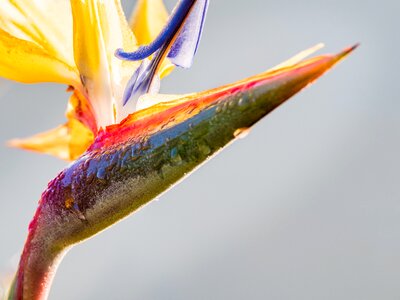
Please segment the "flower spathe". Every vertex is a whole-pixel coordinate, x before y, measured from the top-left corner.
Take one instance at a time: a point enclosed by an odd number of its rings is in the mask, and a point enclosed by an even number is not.
[[[170,188],[238,137],[239,133],[251,127],[267,114],[319,77],[349,54],[354,48],[350,48],[336,55],[327,55],[305,61],[294,66],[270,71],[226,86],[173,100],[166,97],[164,102],[135,112],[119,124],[112,125],[101,131],[87,151],[52,180],[42,195],[35,215],[30,225],[29,233],[14,282],[10,299],[46,299],[57,266],[61,258],[72,246],[89,238],[134,212]]]

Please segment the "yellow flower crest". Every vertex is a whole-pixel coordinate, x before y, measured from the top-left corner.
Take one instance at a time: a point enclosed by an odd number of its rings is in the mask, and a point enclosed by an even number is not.
[[[126,19],[119,0],[4,0],[0,5],[0,77],[24,83],[54,82],[68,85],[72,95],[68,104],[66,123],[54,129],[27,139],[10,141],[10,145],[57,156],[66,160],[73,160],[83,153],[92,142],[99,129],[119,122],[133,112],[129,105],[125,106],[122,101],[124,90],[133,73],[140,67],[140,61],[123,61],[114,56],[116,49],[121,48],[128,51],[136,51],[140,45],[147,44],[154,40],[166,24],[169,16],[162,0],[139,0],[129,23]],[[168,74],[174,67],[166,57],[159,68],[159,78]]]

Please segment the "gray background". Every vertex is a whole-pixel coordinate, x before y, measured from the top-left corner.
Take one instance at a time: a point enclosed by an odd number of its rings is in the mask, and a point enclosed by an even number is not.
[[[263,71],[303,49],[321,41],[327,44],[326,52],[334,52],[357,41],[363,43],[356,53],[319,81],[257,125],[247,138],[236,143],[162,198],[116,226],[70,251],[59,269],[51,294],[52,299],[400,299],[400,204],[399,173],[400,161],[399,74],[399,1],[337,0],[280,1],[254,0],[239,1],[215,0],[211,4],[202,43],[194,67],[188,71],[178,71],[163,82],[163,91],[170,93],[199,91],[237,80]],[[21,249],[37,202],[47,183],[65,164],[57,159],[1,147],[0,177],[2,196],[0,203],[0,270],[9,270]],[[16,86],[3,93],[0,123],[2,145],[10,138],[25,136],[48,129],[62,122],[67,100],[63,87],[54,85]],[[132,7],[135,1],[125,0],[126,8]],[[168,1],[171,9],[175,1]]]

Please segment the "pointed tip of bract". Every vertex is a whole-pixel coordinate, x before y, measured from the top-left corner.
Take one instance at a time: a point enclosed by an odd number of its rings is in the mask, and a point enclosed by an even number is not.
[[[328,54],[322,55],[299,61],[297,58],[293,60],[292,64],[287,63],[292,60],[292,59],[284,63],[278,68],[274,68],[266,72],[249,78],[238,83],[241,84],[244,82],[251,83],[255,83],[258,85],[277,85],[285,88],[285,92],[289,95],[293,95],[315,81],[325,73],[334,67],[338,63],[344,59],[356,49],[360,44],[356,44],[346,48],[340,52],[335,54]],[[308,52],[316,47],[321,47],[318,45],[304,52]],[[253,86],[251,84],[247,86]]]
[[[343,59],[353,52],[355,50],[360,46],[360,43],[357,43],[352,46],[346,48],[338,54],[336,55],[339,60]]]
[[[303,81],[304,87],[309,84],[316,80],[326,72],[332,68],[338,63],[344,59],[359,47],[359,43],[355,44],[355,45],[348,47],[336,54],[328,54],[314,57],[286,67],[280,69],[276,69],[268,76],[268,71],[265,77],[269,77],[276,75],[281,75],[284,77],[289,77],[294,76],[295,80]],[[305,75],[308,74],[305,78],[300,75]]]
[[[346,48],[336,54],[325,55],[313,58],[310,59],[303,62],[306,66],[307,65],[311,63],[316,62],[316,66],[319,71],[322,72],[311,81],[313,81],[317,79],[326,72],[328,71],[341,61],[349,56],[352,52],[358,48],[360,44],[358,43],[354,45]],[[296,68],[296,66],[293,67]],[[301,62],[300,65],[302,64]]]

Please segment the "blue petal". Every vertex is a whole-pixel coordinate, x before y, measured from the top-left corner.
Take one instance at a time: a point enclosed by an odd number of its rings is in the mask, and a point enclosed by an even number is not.
[[[143,61],[139,67],[135,72],[129,81],[125,89],[123,100],[123,106],[129,101],[138,101],[139,97],[149,92],[153,84],[155,77],[157,68],[163,56],[159,54],[160,50],[155,53],[155,57],[150,61],[147,59],[143,60]]]
[[[136,51],[131,53],[125,52],[121,49],[116,50],[116,56],[125,60],[142,60],[154,54],[150,63],[142,63],[133,75],[128,83],[124,94],[123,101],[124,106],[130,100],[135,101],[142,95],[148,92],[152,85],[154,77],[159,66],[166,55],[172,63],[180,67],[189,68],[192,64],[201,36],[209,1],[210,0],[181,0],[176,7],[166,26],[155,40],[151,44],[141,47]]]
[[[189,68],[192,66],[194,57],[197,51],[203,29],[204,24],[209,2],[208,0],[199,0],[195,5],[179,34],[175,42],[172,46],[168,56],[172,63],[178,66],[185,68]]]
[[[125,105],[131,98],[133,93],[134,93],[139,89],[138,84],[139,82],[143,82],[143,78],[145,77],[147,72],[146,71],[149,65],[149,61],[147,60],[143,60],[139,67],[134,73],[128,82],[124,92],[123,99],[123,105]]]
[[[140,47],[137,51],[133,52],[126,52],[121,49],[117,49],[116,56],[121,59],[133,61],[141,60],[146,58],[150,56],[158,50],[167,43],[169,44],[170,42],[177,33],[181,27],[184,21],[195,4],[197,0],[181,0],[177,5],[166,26],[158,36],[151,44],[144,46]]]

